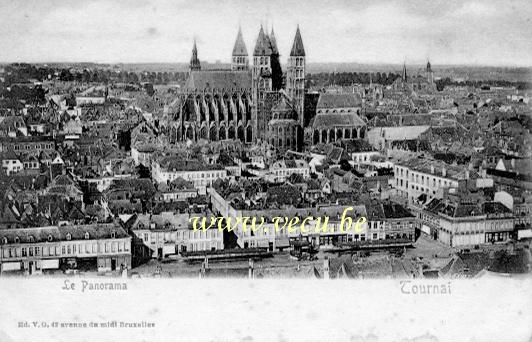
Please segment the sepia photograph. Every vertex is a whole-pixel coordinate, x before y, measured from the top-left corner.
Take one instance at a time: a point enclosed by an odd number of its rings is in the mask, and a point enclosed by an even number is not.
[[[532,102],[532,3],[528,0],[359,0],[195,0],[0,0],[0,342],[37,341],[372,341],[532,341]]]

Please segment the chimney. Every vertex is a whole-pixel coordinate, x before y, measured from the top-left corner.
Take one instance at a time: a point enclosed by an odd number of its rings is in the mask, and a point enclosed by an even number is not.
[[[515,169],[515,160],[513,157],[511,160],[511,165],[512,169]]]
[[[434,174],[435,170],[434,165],[431,164],[430,168],[431,172],[431,174]]]
[[[446,169],[445,164],[442,169],[442,177],[446,177]]]
[[[324,279],[330,279],[330,272],[329,274],[330,266],[330,261],[327,256],[324,260],[324,267],[323,265],[324,271]]]

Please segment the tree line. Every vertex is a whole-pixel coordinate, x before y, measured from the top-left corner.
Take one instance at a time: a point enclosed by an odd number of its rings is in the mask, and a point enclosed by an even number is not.
[[[188,72],[131,72],[122,70],[118,70],[95,68],[78,70],[66,68],[57,68],[46,66],[38,66],[30,64],[18,63],[9,65],[5,67],[5,79],[4,83],[8,86],[14,83],[24,83],[33,80],[44,81],[50,79],[57,79],[61,81],[73,82],[73,81],[85,83],[107,83],[111,82],[122,83],[139,83],[148,82],[154,84],[166,84],[172,82],[185,82]]]
[[[390,85],[400,76],[399,74],[382,72],[370,73],[344,72],[337,72],[327,73],[321,72],[323,73],[307,74],[307,85],[313,87],[321,87],[334,85],[343,86],[349,86],[355,84],[367,84],[371,83],[385,85]]]

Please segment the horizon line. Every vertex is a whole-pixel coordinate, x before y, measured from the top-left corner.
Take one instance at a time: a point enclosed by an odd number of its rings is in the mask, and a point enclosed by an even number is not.
[[[108,65],[120,65],[159,64],[175,64],[188,65],[189,62],[172,61],[124,62],[90,61],[35,61],[31,62],[27,61],[0,61],[0,65],[19,64],[85,64]],[[470,67],[517,68],[521,68],[532,69],[532,64],[528,65],[520,64],[485,64],[463,63],[458,63],[436,64],[431,61],[431,67]],[[324,62],[317,61],[313,62],[307,62],[306,65],[319,64],[356,64],[370,66],[403,66],[403,62],[396,63],[394,62],[366,62],[350,61],[340,62],[336,61],[332,62]],[[223,65],[231,65],[230,61],[227,62],[217,61],[200,60],[201,63],[205,63],[209,65],[214,65],[218,64]],[[412,63],[406,63],[406,66],[422,66],[426,64],[426,62],[416,62]]]

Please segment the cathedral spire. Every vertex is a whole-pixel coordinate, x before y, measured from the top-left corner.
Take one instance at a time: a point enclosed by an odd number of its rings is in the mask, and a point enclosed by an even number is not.
[[[270,35],[270,40],[273,54],[279,54],[279,53],[275,36],[273,28],[273,25],[272,28]]]
[[[248,56],[247,48],[246,48],[242,33],[241,27],[239,27],[239,28],[236,40],[234,46],[232,54],[232,56]]]
[[[248,52],[244,42],[241,28],[240,25],[232,54],[232,58],[231,69],[234,70],[248,70]]]
[[[407,81],[407,77],[406,62],[404,62],[402,76],[403,81],[405,82]]]
[[[196,71],[201,70],[201,66],[200,62],[198,58],[198,54],[197,50],[196,39],[194,39],[193,47],[192,52],[192,56],[190,62],[190,70],[192,71]]]
[[[271,43],[267,35],[268,34],[265,34],[262,24],[259,33],[254,50],[253,56],[269,56],[272,54]]]
[[[305,56],[305,52],[301,36],[300,30],[298,25],[292,48],[291,51],[290,56]]]

